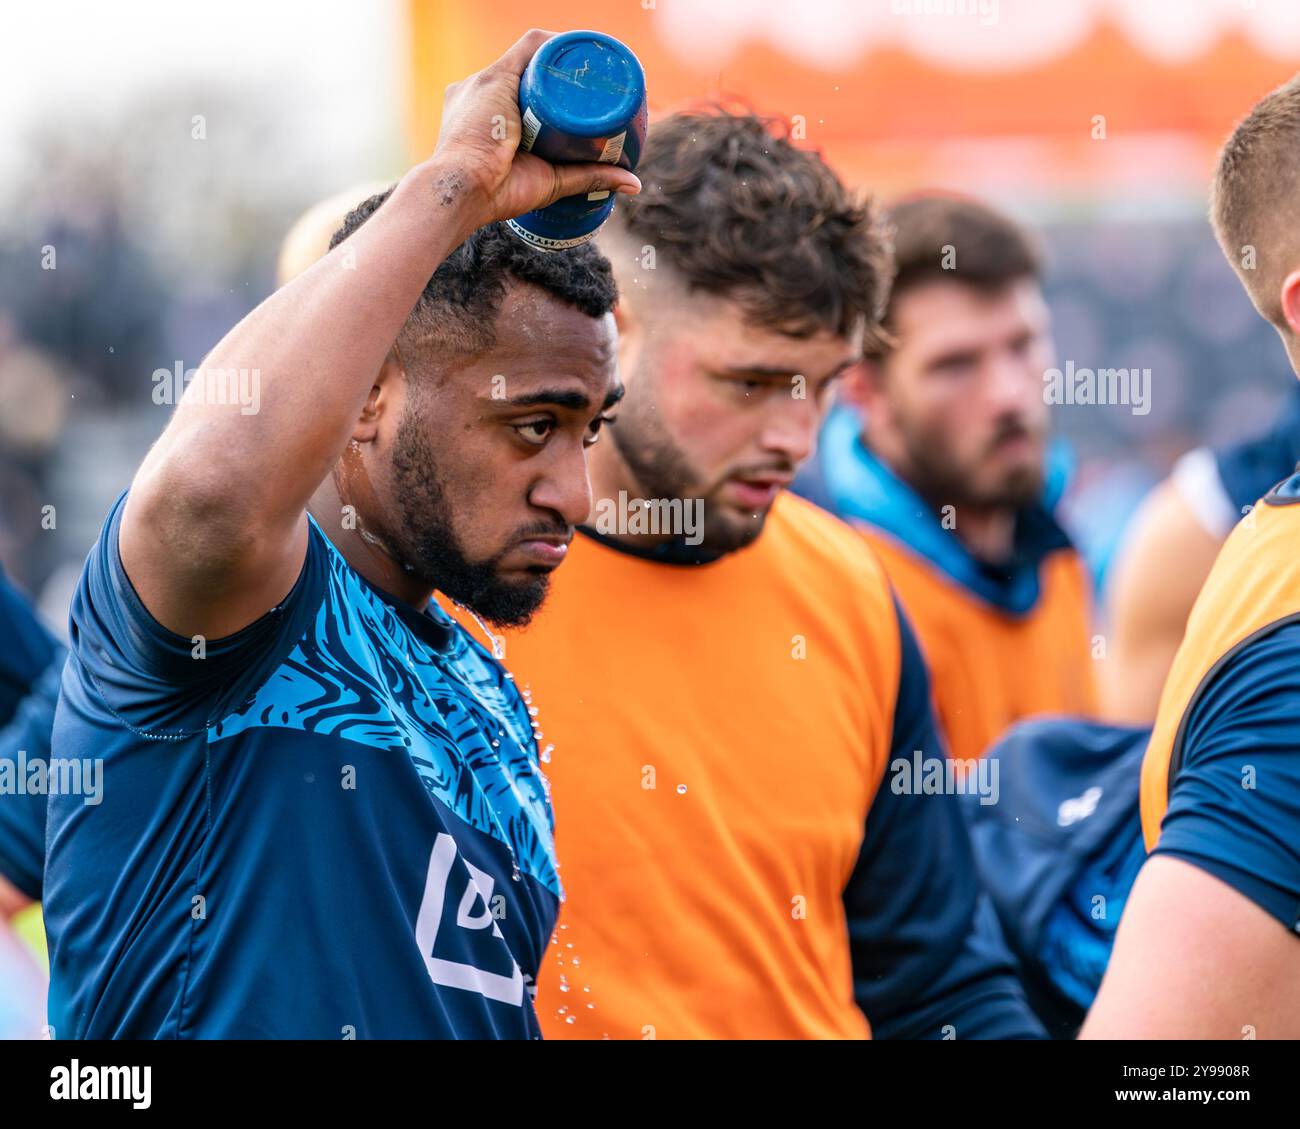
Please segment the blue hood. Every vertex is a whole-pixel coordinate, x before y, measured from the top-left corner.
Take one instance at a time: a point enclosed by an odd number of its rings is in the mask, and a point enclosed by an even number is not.
[[[859,412],[842,406],[832,410],[822,429],[817,453],[801,473],[792,488],[801,495],[846,520],[866,523],[894,538],[981,599],[1007,613],[1024,616],[1035,608],[1040,594],[1039,572],[1042,561],[1050,552],[1072,548],[1071,541],[1051,513],[1067,478],[1063,449],[1055,448],[1049,456],[1048,479],[1042,500],[1019,512],[1012,560],[995,566],[976,559],[953,533],[943,527],[938,516],[915,491],[892,472],[863,444]]]

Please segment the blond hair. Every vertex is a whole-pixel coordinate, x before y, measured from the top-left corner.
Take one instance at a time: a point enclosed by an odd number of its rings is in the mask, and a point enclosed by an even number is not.
[[[1282,282],[1300,263],[1300,242],[1297,238],[1296,191],[1300,184],[1296,157],[1300,156],[1300,74],[1264,97],[1235,128],[1219,154],[1212,182],[1210,216],[1217,239],[1261,313],[1280,328],[1284,323],[1280,297]]]
[[[329,250],[332,237],[343,224],[347,215],[363,201],[390,188],[392,181],[367,181],[355,185],[313,205],[294,223],[282,241],[277,262],[277,286],[283,286],[308,268]]]

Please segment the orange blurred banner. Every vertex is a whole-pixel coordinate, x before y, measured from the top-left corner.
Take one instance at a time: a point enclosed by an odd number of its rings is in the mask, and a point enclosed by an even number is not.
[[[628,43],[645,64],[653,114],[704,98],[741,99],[761,111],[794,120],[807,144],[820,150],[846,179],[889,195],[928,184],[982,191],[1086,195],[1111,190],[1137,195],[1201,190],[1220,139],[1262,94],[1293,75],[1300,46],[1300,18],[1289,24],[1286,9],[1198,0],[1137,5],[1088,0],[1062,4],[1008,0],[871,0],[855,5],[823,0],[637,0],[597,5],[588,0],[494,0],[490,7],[463,0],[408,0],[411,75],[409,135],[414,159],[427,154],[435,142],[444,86],[487,64],[528,28],[596,28]],[[1151,20],[1154,9],[1163,9],[1170,24]]]

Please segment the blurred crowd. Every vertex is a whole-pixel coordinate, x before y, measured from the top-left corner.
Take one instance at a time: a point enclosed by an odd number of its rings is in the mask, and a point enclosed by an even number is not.
[[[205,215],[193,216],[193,199],[182,209],[196,225],[177,241],[171,205],[140,209],[141,185],[124,176],[97,176],[93,155],[71,146],[52,152],[38,190],[29,184],[3,212],[5,232],[0,233],[0,563],[37,598],[48,619],[62,622],[69,584],[110,503],[168,418],[154,372],[194,367],[219,336],[271,289],[279,236],[300,205],[325,193],[288,183],[271,195],[238,178],[210,183],[191,169],[186,178],[206,185],[176,191],[176,202],[192,191],[205,203]],[[1278,408],[1292,381],[1271,330],[1251,310],[1201,218],[1162,221],[1042,224],[1049,264],[1046,283],[1061,364],[1150,368],[1150,412],[1138,416],[1126,406],[1056,406],[1055,425],[1071,471],[1062,513],[1100,585],[1127,520],[1144,494],[1193,446],[1226,444],[1260,429]],[[45,516],[45,506],[54,506],[54,529]]]
[[[37,599],[44,615],[61,632],[72,580],[108,506],[165,423],[172,406],[154,373],[194,368],[220,335],[272,289],[278,244],[294,214],[338,185],[321,172],[327,161],[294,143],[285,116],[259,113],[257,92],[181,88],[155,90],[97,121],[51,116],[32,125],[14,177],[0,184],[0,564]]]

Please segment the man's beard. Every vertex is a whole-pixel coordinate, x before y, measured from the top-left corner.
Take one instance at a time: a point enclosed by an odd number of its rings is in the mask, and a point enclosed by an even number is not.
[[[701,477],[692,467],[686,455],[661,428],[653,413],[645,426],[633,420],[629,411],[621,414],[618,424],[607,429],[607,433],[625,464],[635,478],[639,494],[648,499],[702,499],[702,535],[695,548],[710,556],[720,556],[743,548],[754,542],[762,532],[767,515],[766,511],[747,518],[727,513],[714,499],[723,482],[705,492],[700,491]]]
[[[510,551],[510,545],[484,562],[471,561],[462,549],[454,527],[454,511],[446,495],[431,450],[416,414],[408,412],[400,423],[394,444],[392,471],[396,507],[402,526],[389,534],[402,554],[401,563],[422,581],[496,625],[507,628],[527,625],[548,594],[549,572],[541,568],[526,582],[503,581],[498,572],[501,559]],[[519,534],[558,532],[554,523],[542,523]]]
[[[953,506],[958,510],[1021,509],[1039,500],[1044,486],[1044,470],[1041,462],[1016,468],[1003,476],[998,482],[987,486],[976,486],[969,470],[947,456],[947,446],[940,437],[904,427],[904,438],[909,464],[906,476],[908,483],[934,507]],[[998,427],[976,461],[992,454],[1001,443],[1011,438],[1034,435],[1033,431],[1017,421],[1008,421]]]

